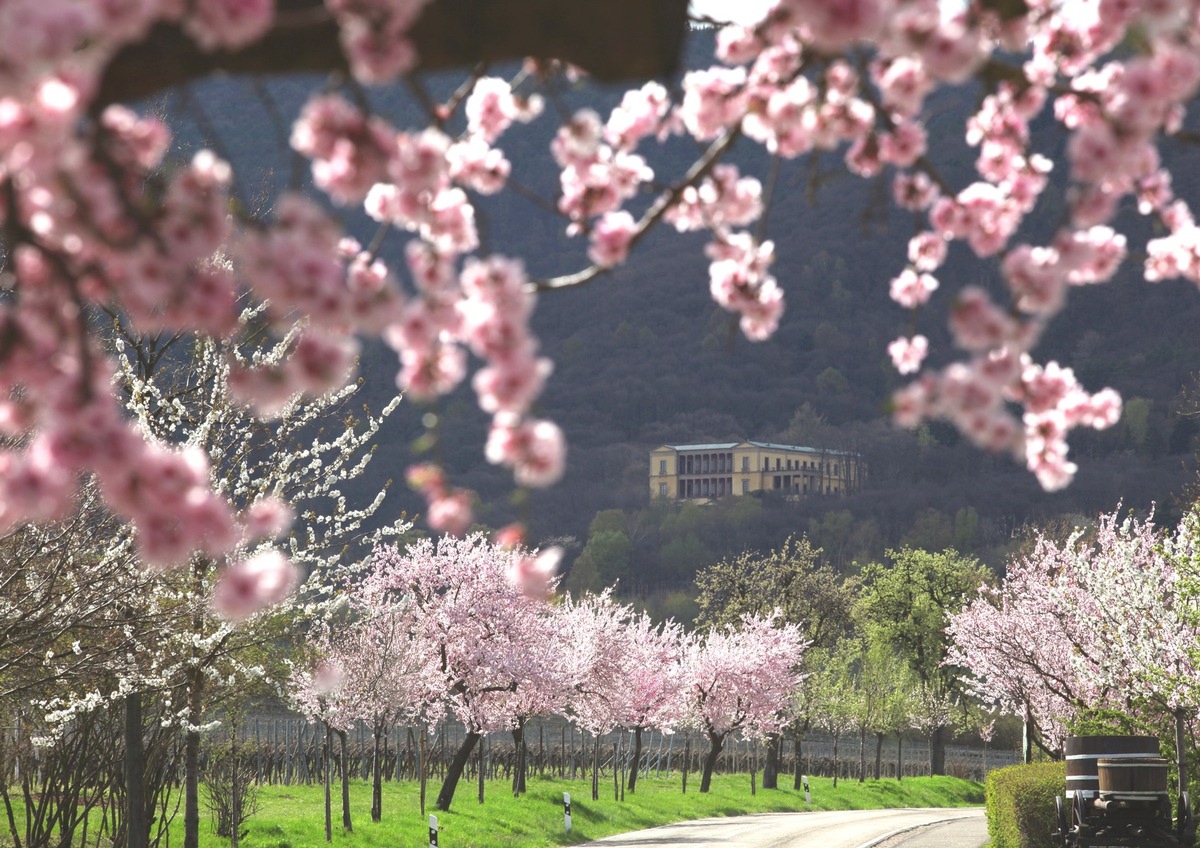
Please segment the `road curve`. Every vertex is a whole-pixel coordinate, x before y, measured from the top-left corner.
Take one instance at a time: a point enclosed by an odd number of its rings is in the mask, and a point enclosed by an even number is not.
[[[987,842],[986,823],[982,808],[936,808],[932,809],[909,809],[772,813],[747,816],[696,820],[613,836],[586,844],[597,848],[652,846],[659,848],[846,848],[976,848]]]

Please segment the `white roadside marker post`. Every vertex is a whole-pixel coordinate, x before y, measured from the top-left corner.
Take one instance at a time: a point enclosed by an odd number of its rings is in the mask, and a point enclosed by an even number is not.
[[[565,831],[569,833],[572,829],[571,810],[571,799],[569,793],[563,792],[564,816],[564,821]]]
[[[428,818],[429,830],[429,844],[430,848],[438,848],[438,820],[436,816],[431,814]]]
[[[807,775],[802,775],[802,778],[806,804],[811,804],[811,795],[810,791],[809,782]]]

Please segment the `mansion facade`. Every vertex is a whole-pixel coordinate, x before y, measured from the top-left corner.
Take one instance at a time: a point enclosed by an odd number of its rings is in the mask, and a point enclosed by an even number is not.
[[[866,464],[861,453],[751,441],[726,443],[683,445],[663,445],[650,452],[649,492],[651,499],[662,498],[673,500],[706,500],[729,496],[742,496],[757,492],[774,491],[793,496],[820,495],[843,495],[860,490],[866,479]]]

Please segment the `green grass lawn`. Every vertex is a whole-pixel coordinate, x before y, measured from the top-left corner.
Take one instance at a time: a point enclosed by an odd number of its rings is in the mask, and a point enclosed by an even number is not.
[[[984,803],[981,784],[946,777],[858,782],[843,779],[835,790],[828,779],[811,779],[812,805],[805,804],[803,793],[791,789],[761,790],[751,796],[749,775],[715,775],[711,792],[703,796],[696,789],[699,775],[691,775],[687,794],[681,794],[679,774],[669,778],[641,778],[635,794],[627,794],[623,802],[615,800],[612,780],[602,781],[599,801],[591,801],[590,781],[530,778],[526,795],[515,799],[506,780],[487,783],[484,804],[477,803],[477,783],[460,783],[450,812],[438,814],[440,848],[491,848],[514,845],[523,848],[576,844],[608,835],[688,819],[759,812],[976,805]],[[384,785],[383,820],[374,824],[369,817],[370,787],[364,782],[351,784],[353,833],[342,832],[339,787],[335,786],[333,802],[333,845],[344,848],[422,848],[428,844],[426,819],[420,812],[417,786],[409,781]],[[250,833],[241,841],[244,848],[318,848],[324,844],[323,792],[320,786],[262,787],[259,796],[260,810],[247,824]],[[201,823],[201,847],[213,848],[229,843],[214,836],[208,819]],[[571,793],[573,831],[564,833],[562,793]],[[173,845],[181,843],[181,819],[177,818],[170,837]],[[428,790],[429,813],[439,785],[431,780]]]

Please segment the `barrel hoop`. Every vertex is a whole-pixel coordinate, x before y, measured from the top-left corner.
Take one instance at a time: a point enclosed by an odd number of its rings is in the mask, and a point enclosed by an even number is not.
[[[1164,797],[1168,797],[1168,793],[1164,791],[1114,791],[1100,793],[1102,798],[1112,799],[1141,800]]]
[[[1098,775],[1066,775],[1066,781],[1089,781],[1098,782]]]
[[[1152,755],[1146,752],[1139,753],[1123,753],[1103,754],[1105,753],[1067,755],[1065,760],[1080,760],[1119,759],[1132,759],[1137,758],[1144,759],[1153,756],[1157,756],[1157,752]]]

